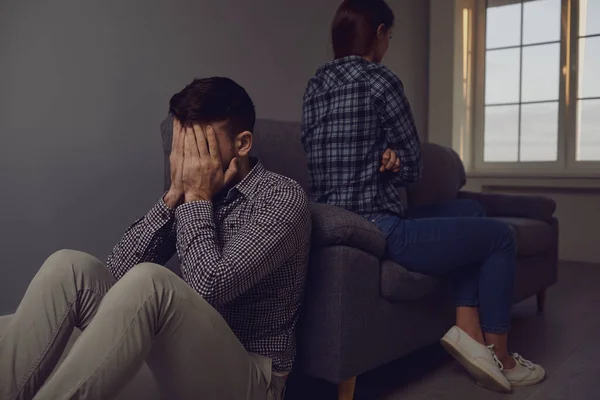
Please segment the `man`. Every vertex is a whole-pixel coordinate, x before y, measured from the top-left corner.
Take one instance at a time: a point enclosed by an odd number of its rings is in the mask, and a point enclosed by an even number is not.
[[[254,105],[245,90],[228,78],[212,78],[194,81],[170,100],[170,113],[173,118],[173,139],[170,157],[171,187],[151,210],[128,229],[109,257],[106,267],[90,255],[68,250],[58,251],[47,260],[31,283],[11,323],[0,340],[0,399],[113,399],[146,360],[165,399],[280,399],[295,356],[295,329],[303,293],[309,245],[310,223],[307,200],[301,187],[294,181],[267,171],[258,160],[250,158],[255,117]],[[75,326],[84,331],[66,358],[48,380]],[[160,265],[168,261],[176,251],[181,265],[182,279]]]

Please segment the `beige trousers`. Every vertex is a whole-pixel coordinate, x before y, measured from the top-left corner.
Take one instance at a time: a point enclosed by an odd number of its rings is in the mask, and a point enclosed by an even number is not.
[[[271,375],[271,360],[246,351],[219,313],[182,280],[166,268],[153,264],[142,264],[135,267],[117,282],[99,260],[84,253],[64,249],[49,257],[31,283],[14,317],[0,339],[0,400],[29,399],[44,400],[89,399],[107,400],[115,397],[136,374],[145,361],[149,365],[164,399],[281,400],[285,380]],[[83,331],[70,352],[49,379],[75,327]]]

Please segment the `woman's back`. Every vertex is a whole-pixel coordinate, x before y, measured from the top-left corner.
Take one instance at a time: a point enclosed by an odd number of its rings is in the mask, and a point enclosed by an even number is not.
[[[335,205],[364,215],[380,211],[389,211],[399,214],[403,213],[402,199],[395,187],[418,180],[420,169],[419,142],[409,104],[404,95],[402,84],[395,74],[381,64],[371,62],[360,56],[349,56],[330,62],[319,69],[308,85],[304,98],[302,142],[307,153],[310,176],[311,197],[315,201]],[[401,160],[401,173],[395,174],[389,171],[383,173],[379,171],[384,150],[393,149]]]

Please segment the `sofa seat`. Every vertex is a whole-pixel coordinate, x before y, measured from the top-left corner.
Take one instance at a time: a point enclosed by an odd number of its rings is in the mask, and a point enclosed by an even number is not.
[[[154,379],[149,369],[145,363],[138,373],[116,399],[118,400],[160,400],[161,397]],[[65,352],[59,363],[60,364],[70,349],[77,338],[80,334],[80,330],[75,330],[69,341]],[[12,316],[0,316],[0,338],[9,323]]]
[[[505,217],[496,217],[495,219],[505,222],[514,229],[517,246],[517,255],[523,257],[534,256],[548,251],[551,247],[555,245],[553,226],[546,222],[527,218]]]

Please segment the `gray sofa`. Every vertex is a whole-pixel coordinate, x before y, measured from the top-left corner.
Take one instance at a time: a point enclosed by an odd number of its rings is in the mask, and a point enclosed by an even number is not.
[[[307,282],[306,299],[298,334],[298,357],[294,371],[337,384],[352,382],[352,378],[437,341],[452,324],[454,313],[448,286],[438,280],[409,272],[393,262],[384,259],[385,239],[374,225],[352,213],[330,206],[312,204],[313,226],[313,244]],[[423,147],[424,171],[422,182],[406,190],[407,202],[413,207],[459,197],[475,199],[483,205],[490,217],[502,219],[514,228],[518,245],[518,269],[515,302],[536,295],[542,309],[545,289],[557,281],[558,224],[553,215],[555,203],[547,198],[474,193],[460,191],[466,180],[462,163],[454,151],[426,143]],[[306,189],[308,182],[305,154],[300,143],[300,124],[260,120],[255,130],[253,152],[271,170],[295,179]],[[160,399],[148,368],[144,366],[119,399]],[[165,186],[169,183],[170,124],[167,120],[161,127],[165,159]],[[0,321],[0,335],[10,318],[4,316]],[[69,347],[77,336],[75,332]]]
[[[298,336],[299,344],[296,371],[334,383],[341,383],[423,347],[437,342],[453,322],[454,310],[448,285],[436,279],[409,272],[393,262],[384,259],[385,239],[381,232],[365,219],[344,210],[326,205],[312,204],[313,236],[304,312]],[[410,208],[456,198],[469,198],[481,202],[489,217],[501,219],[514,228],[518,249],[515,303],[537,294],[539,310],[543,309],[545,289],[554,284],[557,278],[558,222],[553,216],[556,206],[554,201],[543,197],[490,194],[461,191],[466,181],[465,173],[461,160],[452,150],[431,144],[424,144],[422,148],[424,164],[422,181],[405,191]],[[255,131],[254,154],[261,159],[267,168],[295,179],[306,188],[308,184],[306,162],[300,140],[300,124],[260,120]]]

